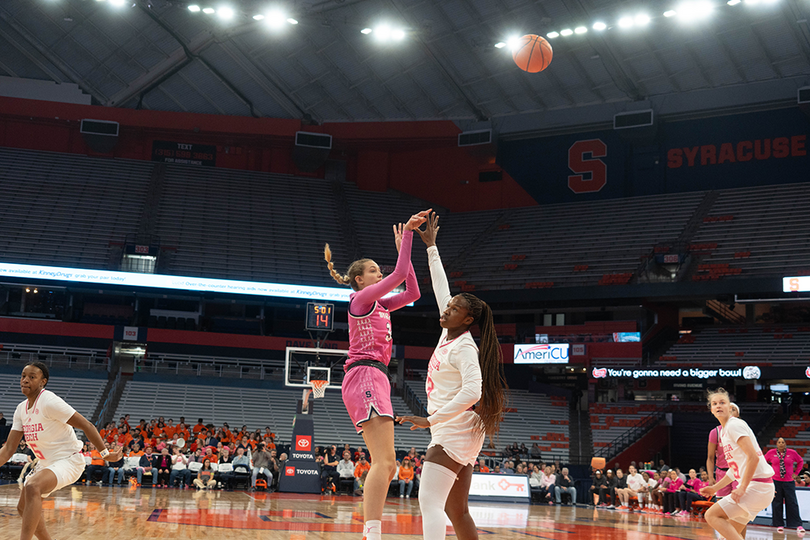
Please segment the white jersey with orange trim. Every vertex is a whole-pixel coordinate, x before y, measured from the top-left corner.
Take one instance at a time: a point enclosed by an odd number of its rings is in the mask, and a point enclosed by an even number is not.
[[[66,422],[77,412],[62,399],[49,390],[42,390],[30,409],[27,399],[18,405],[14,413],[12,431],[22,431],[26,442],[33,452],[45,465],[60,460],[67,458],[81,450],[82,444],[76,436],[74,429]]]

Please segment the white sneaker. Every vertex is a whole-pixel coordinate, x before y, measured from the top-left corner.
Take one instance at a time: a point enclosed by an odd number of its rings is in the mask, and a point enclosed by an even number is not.
[[[402,494],[398,497],[403,498],[404,498],[404,494],[403,496]]]
[[[784,531],[784,527],[777,527],[777,532],[779,533],[783,533]]]
[[[796,528],[797,535],[802,536],[804,535],[806,531],[805,530],[802,526],[800,526]]]
[[[409,499],[410,497],[410,495],[407,495],[404,497]]]

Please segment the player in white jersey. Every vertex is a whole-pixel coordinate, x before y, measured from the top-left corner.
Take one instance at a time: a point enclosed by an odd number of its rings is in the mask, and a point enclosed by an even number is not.
[[[474,540],[478,538],[476,526],[469,513],[467,504],[473,469],[486,435],[497,432],[504,403],[504,380],[499,346],[489,306],[473,295],[465,293],[452,297],[435,241],[438,228],[435,212],[427,222],[426,231],[416,229],[427,246],[433,288],[441,315],[440,324],[443,329],[440,340],[430,360],[426,384],[429,417],[406,416],[398,417],[397,423],[410,422],[413,429],[431,428],[431,439],[421,474],[419,498],[425,540],[443,540],[446,535],[446,515],[452,523],[458,540]],[[477,322],[481,329],[481,345],[480,352],[468,329]],[[478,406],[474,412],[472,407],[480,401]]]
[[[747,524],[762,510],[769,506],[774,498],[773,470],[764,457],[753,432],[745,421],[732,415],[732,405],[727,392],[721,388],[709,392],[709,407],[713,414],[723,427],[720,441],[728,467],[728,471],[725,477],[714,485],[705,487],[700,490],[701,495],[711,497],[719,490],[735,481],[739,484],[730,494],[706,511],[705,518],[708,524],[727,540],[743,540],[742,532]]]
[[[30,540],[35,534],[39,540],[51,540],[42,516],[42,498],[47,497],[54,491],[73,483],[80,478],[85,468],[84,456],[80,452],[82,444],[75,435],[74,428],[83,430],[88,438],[101,452],[102,458],[108,461],[118,461],[121,455],[120,450],[109,452],[95,427],[63,400],[45,388],[49,377],[49,370],[44,363],[36,362],[25,366],[22,372],[20,384],[22,393],[28,398],[18,405],[14,414],[12,427],[6,442],[0,450],[0,466],[4,465],[13,454],[23,436],[38,460],[33,472],[25,479],[17,508],[22,518],[21,540]]]

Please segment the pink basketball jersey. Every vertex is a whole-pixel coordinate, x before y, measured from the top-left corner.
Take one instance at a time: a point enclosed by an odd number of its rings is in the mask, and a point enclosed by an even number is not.
[[[344,364],[348,365],[359,360],[378,360],[387,366],[390,362],[392,350],[391,320],[389,311],[378,301],[374,303],[372,310],[368,314],[361,316],[352,315],[350,306],[348,322],[350,347],[349,357]]]

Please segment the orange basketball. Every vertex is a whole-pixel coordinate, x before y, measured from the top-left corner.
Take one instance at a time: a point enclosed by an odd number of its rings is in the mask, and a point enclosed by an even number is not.
[[[519,68],[524,71],[531,73],[536,73],[542,71],[547,68],[551,61],[553,56],[553,51],[551,46],[543,37],[533,34],[529,34],[521,37],[512,53],[513,59]]]

